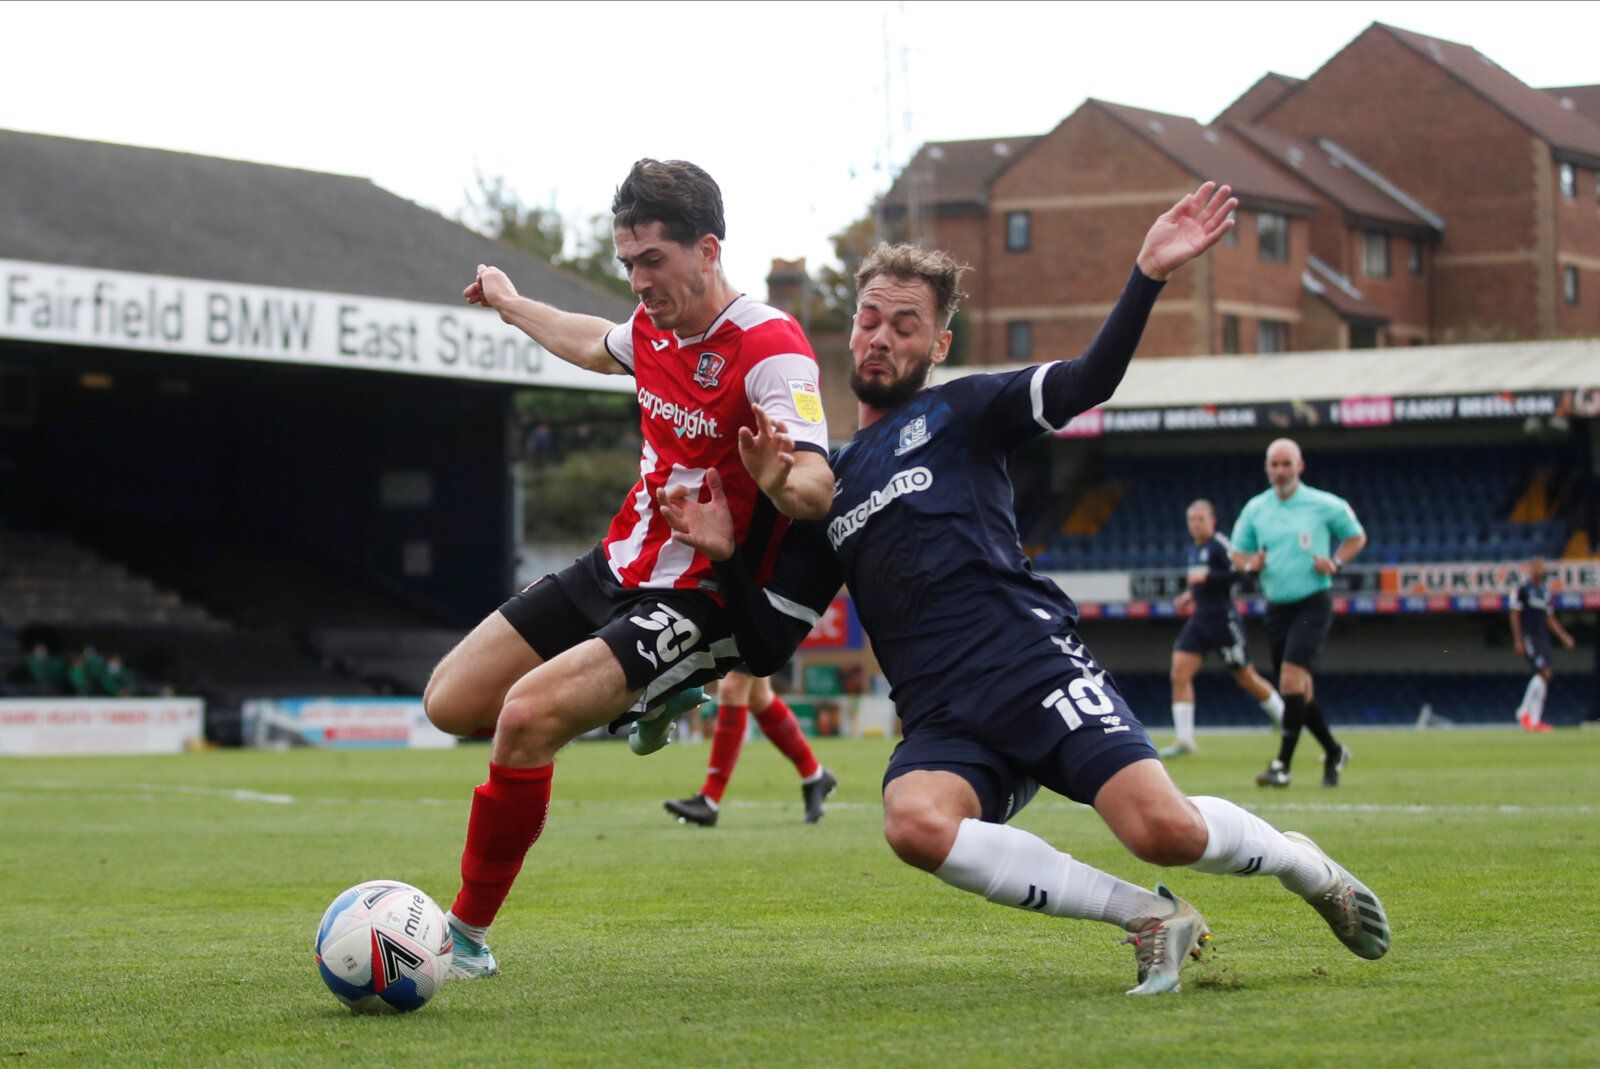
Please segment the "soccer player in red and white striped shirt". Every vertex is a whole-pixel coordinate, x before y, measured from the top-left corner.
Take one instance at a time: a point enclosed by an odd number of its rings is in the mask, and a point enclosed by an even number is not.
[[[722,799],[736,766],[747,730],[749,716],[753,713],[761,731],[793,765],[800,778],[805,823],[816,824],[824,814],[826,799],[838,784],[835,775],[817,760],[792,710],[774,690],[769,679],[734,670],[725,675],[717,687],[717,716],[704,784],[699,792],[687,798],[666,801],[663,808],[681,821],[709,827],[717,823]]]
[[[770,563],[789,518],[821,518],[831,503],[833,484],[814,355],[793,317],[738,293],[723,273],[721,244],[726,232],[720,190],[705,171],[687,162],[640,160],[620,186],[613,201],[615,247],[641,305],[622,325],[556,309],[520,295],[502,271],[482,264],[464,294],[468,302],[492,308],[556,356],[595,372],[634,375],[641,412],[641,476],[596,548],[565,570],[534,583],[480,623],[434,670],[423,699],[432,723],[454,734],[495,733],[488,780],[475,790],[461,866],[462,887],[448,916],[457,942],[451,975],[469,979],[499,971],[484,937],[546,820],[555,752],[586,731],[649,709],[728,670],[740,660],[706,557],[675,541],[656,508],[658,490],[682,487],[698,495],[711,471],[719,473],[750,560]]]

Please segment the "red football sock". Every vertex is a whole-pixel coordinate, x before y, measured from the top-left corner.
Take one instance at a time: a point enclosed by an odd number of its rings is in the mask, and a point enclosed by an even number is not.
[[[748,706],[719,705],[706,778],[701,793],[716,803],[720,803],[738,760],[747,728]]]
[[[486,927],[492,923],[522,866],[527,852],[542,832],[548,812],[553,764],[528,769],[502,766],[490,762],[488,781],[475,789],[461,864],[462,886],[450,911],[459,919],[471,925]]]
[[[766,709],[755,714],[759,728],[794,765],[802,779],[810,778],[820,770],[820,766],[803,733],[792,711],[780,697],[774,695],[772,702]]]

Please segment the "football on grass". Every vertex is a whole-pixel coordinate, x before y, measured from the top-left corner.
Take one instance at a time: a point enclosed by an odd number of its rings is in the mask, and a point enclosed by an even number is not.
[[[330,991],[355,1013],[406,1013],[421,1008],[440,990],[449,969],[453,939],[440,909],[427,894],[412,886],[398,881],[373,881],[357,885],[339,894],[327,909],[316,932],[315,949],[320,975]]]

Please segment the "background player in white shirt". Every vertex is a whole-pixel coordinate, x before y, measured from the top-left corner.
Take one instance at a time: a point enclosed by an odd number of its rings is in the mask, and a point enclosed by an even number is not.
[[[641,476],[599,545],[569,568],[532,584],[487,618],[436,666],[423,697],[428,717],[441,729],[460,735],[494,733],[488,781],[475,790],[461,863],[462,887],[448,916],[456,939],[451,975],[470,979],[499,971],[484,938],[546,818],[555,754],[567,742],[598,726],[660,708],[657,721],[670,725],[668,702],[738,663],[707,559],[674,542],[655,505],[655,494],[669,486],[697,492],[712,471],[729,487],[740,536],[774,549],[791,517],[821,517],[832,502],[832,479],[814,355],[793,317],[738,294],[722,271],[721,242],[726,234],[720,190],[705,170],[684,161],[640,160],[620,186],[613,203],[614,245],[641,305],[627,324],[565,312],[520,295],[502,270],[480,264],[464,298],[493,309],[555,355],[592,372],[634,375],[641,409]],[[740,451],[753,457],[748,472]]]

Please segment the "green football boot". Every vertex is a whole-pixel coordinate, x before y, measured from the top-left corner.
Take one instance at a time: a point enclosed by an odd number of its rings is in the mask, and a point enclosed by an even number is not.
[[[629,735],[629,746],[635,754],[643,756],[657,752],[670,742],[674,726],[680,716],[704,703],[706,696],[700,687],[685,690],[669,698],[657,711],[634,723]]]

